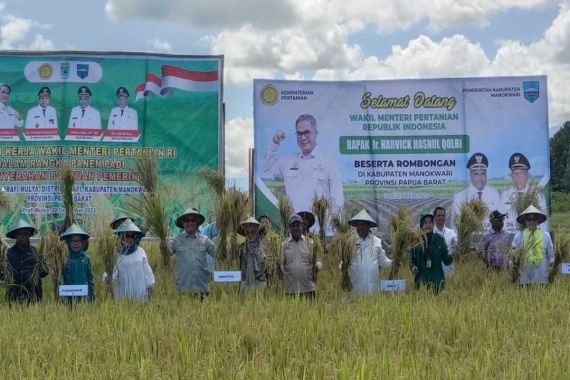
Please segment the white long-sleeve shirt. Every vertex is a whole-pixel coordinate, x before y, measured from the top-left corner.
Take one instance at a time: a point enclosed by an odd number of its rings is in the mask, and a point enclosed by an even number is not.
[[[68,129],[96,129],[101,130],[101,119],[100,114],[98,110],[90,106],[83,108],[77,106],[72,109],[68,125]]]
[[[24,119],[17,120],[16,115],[17,111],[16,111],[10,106],[4,104],[0,102],[0,129],[6,129],[19,128],[24,125]]]
[[[379,267],[388,268],[392,267],[392,261],[386,255],[381,243],[381,239],[375,236],[370,233],[364,240],[359,236],[357,236],[355,242],[358,249],[352,259],[349,270],[352,286],[352,290],[353,294],[369,294],[379,290],[379,282],[380,278]]]
[[[300,151],[294,154],[279,158],[277,156],[280,144],[271,143],[264,156],[263,169],[265,178],[272,177],[283,178],[286,194],[290,200],[295,211],[298,212],[312,209],[314,195],[328,197],[331,201],[333,210],[338,210],[344,206],[344,198],[342,184],[336,162],[324,156],[317,146],[307,157]]]
[[[444,226],[441,230],[434,224],[433,232],[438,234],[444,237],[449,254],[452,255],[454,247],[458,245],[457,235],[455,231],[451,229]],[[449,265],[442,264],[445,277],[448,277],[452,275],[454,270],[454,264],[452,263]]]
[[[119,255],[116,262],[112,276],[113,280],[113,293],[117,299],[127,298],[141,300],[146,300],[148,297],[148,289],[153,287],[155,283],[155,277],[151,268],[144,250],[139,246],[136,251],[128,255]],[[106,272],[103,276],[103,282],[106,277]]]
[[[25,128],[51,129],[53,128],[57,129],[58,125],[56,111],[53,106],[49,106],[45,108],[38,105],[28,110],[25,123]]]
[[[138,130],[138,118],[137,111],[127,106],[123,108],[115,107],[111,110],[107,126],[107,130]]]

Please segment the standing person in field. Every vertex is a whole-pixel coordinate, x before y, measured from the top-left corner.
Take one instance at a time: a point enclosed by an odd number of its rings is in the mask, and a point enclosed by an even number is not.
[[[21,219],[17,224],[11,227],[6,234],[7,238],[15,239],[15,243],[7,252],[10,274],[4,274],[3,279],[5,281],[9,278],[11,281],[7,285],[6,299],[10,302],[32,303],[41,301],[43,294],[41,278],[47,276],[49,271],[45,262],[38,262],[37,257],[38,256],[37,249],[30,244],[30,238],[36,233],[36,229],[26,222]]]
[[[134,222],[134,219],[126,215],[127,214],[120,213],[111,221],[110,225],[109,225],[111,229],[116,230],[128,219]]]
[[[435,224],[433,229],[434,233],[441,235],[445,240],[448,251],[449,254],[453,256],[453,252],[458,243],[457,237],[457,233],[453,229],[446,227],[446,212],[445,208],[441,207],[436,207],[434,211],[434,220]],[[454,267],[453,263],[450,265],[443,265],[443,268],[445,277],[449,277],[453,275]]]
[[[112,230],[116,230],[127,220],[129,220],[135,223],[135,219],[132,217],[128,216],[123,213],[119,213],[111,222],[109,226]],[[137,238],[136,244],[139,245],[141,241],[145,236],[148,231],[148,226],[144,225],[144,223],[137,228],[139,228],[141,232],[140,234],[136,234],[136,240]]]
[[[393,262],[386,255],[382,245],[381,239],[371,233],[370,229],[377,227],[377,224],[367,212],[363,209],[349,220],[349,224],[356,228],[357,236],[355,241],[357,249],[350,264],[349,271],[352,287],[352,293],[356,295],[366,294],[370,294],[379,290],[380,272],[382,268],[390,268]]]
[[[554,262],[553,244],[549,233],[545,231],[538,229],[538,225],[544,223],[547,218],[545,214],[535,206],[531,205],[520,214],[517,218],[517,222],[526,227],[514,236],[512,244],[513,247],[523,249],[523,253],[519,268],[513,268],[519,272],[519,284],[531,284],[535,283],[542,284],[547,284],[549,270]]]
[[[198,227],[205,221],[205,217],[193,208],[188,208],[176,219],[176,225],[184,230],[181,234],[174,239],[172,246],[172,253],[176,255],[175,274],[176,286],[177,292],[189,292],[198,298],[202,299],[210,294],[210,280],[213,269],[214,245],[210,239],[199,233]]]
[[[250,217],[242,222],[238,229],[238,233],[246,238],[246,241],[239,246],[238,253],[240,261],[241,279],[239,291],[242,294],[252,290],[263,290],[266,286],[265,263],[265,255],[262,240],[259,233],[260,228],[260,224],[254,217]]]
[[[9,129],[20,128],[24,125],[24,121],[21,116],[20,113],[10,106],[8,105],[11,93],[11,88],[8,84],[0,83],[0,129]]]
[[[506,253],[511,244],[511,235],[504,230],[504,220],[507,214],[503,214],[497,210],[495,210],[489,215],[489,220],[491,224],[491,228],[482,237],[478,245],[478,254],[484,262],[487,268],[491,268],[499,272],[506,264]]]
[[[282,271],[285,284],[285,293],[290,296],[299,296],[310,299],[312,299],[316,296],[315,289],[313,267],[310,258],[310,248],[309,250],[310,239],[303,235],[303,220],[299,215],[295,214],[289,217],[288,222],[288,226],[290,235],[283,244],[282,267]],[[317,260],[316,267],[317,271],[322,267],[322,263]]]
[[[111,277],[104,273],[103,277],[107,286],[111,286],[113,291],[114,297],[118,299],[126,298],[138,300],[146,300],[150,297],[151,291],[155,283],[155,278],[152,270],[150,266],[145,251],[138,244],[140,237],[143,233],[134,223],[131,219],[127,219],[115,230],[121,241],[121,246],[119,250],[116,263]]]
[[[66,242],[68,248],[69,256],[67,261],[62,270],[62,285],[88,285],[88,291],[87,300],[91,302],[95,301],[95,294],[92,267],[90,259],[84,250],[85,242],[89,240],[89,235],[80,227],[74,223],[59,237]],[[77,297],[73,297],[78,300]]]
[[[263,171],[265,176],[273,178],[283,178],[286,196],[290,199],[295,212],[311,209],[314,195],[330,198],[333,212],[343,207],[344,199],[342,184],[336,162],[325,156],[325,149],[318,148],[317,139],[318,135],[317,122],[314,116],[309,114],[304,114],[299,116],[295,122],[295,129],[296,141],[299,148],[299,152],[277,159],[277,152],[286,136],[284,131],[278,130],[272,138],[271,144],[265,154]]]
[[[434,222],[434,218],[432,214],[428,212],[424,212],[421,216],[420,221],[420,227],[425,232],[426,236],[425,246],[419,245],[414,248],[411,252],[410,269],[415,276],[413,281],[417,290],[423,285],[433,289],[436,294],[443,290],[445,283],[445,278],[443,270],[443,265],[450,265],[453,261],[452,257],[448,252],[446,242],[442,236],[433,232]]]

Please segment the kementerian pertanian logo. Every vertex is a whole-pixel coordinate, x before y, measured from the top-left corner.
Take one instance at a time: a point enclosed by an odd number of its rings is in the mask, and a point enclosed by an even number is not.
[[[523,88],[524,98],[528,100],[528,101],[532,103],[538,99],[539,97],[539,81],[523,81]]]
[[[260,97],[263,104],[270,106],[274,105],[277,103],[279,96],[279,91],[275,86],[271,84],[266,84],[268,85],[263,86],[260,92]]]
[[[45,63],[41,65],[38,70],[38,73],[41,79],[46,80],[50,79],[53,73],[53,69],[51,65],[49,63]]]

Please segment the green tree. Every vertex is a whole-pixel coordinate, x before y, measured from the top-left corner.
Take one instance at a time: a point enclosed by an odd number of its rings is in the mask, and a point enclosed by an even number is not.
[[[550,139],[551,181],[553,191],[570,192],[570,170],[567,169],[570,167],[570,121],[566,121],[561,129]]]

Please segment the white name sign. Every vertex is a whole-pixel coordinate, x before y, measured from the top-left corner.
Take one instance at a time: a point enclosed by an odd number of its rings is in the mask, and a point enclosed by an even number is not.
[[[241,280],[241,271],[214,271],[214,282],[240,282]]]
[[[406,288],[406,280],[381,280],[380,283],[381,290],[385,292],[396,291],[404,291]]]
[[[88,296],[88,285],[60,285],[59,288],[59,296],[63,297],[80,296]]]
[[[561,273],[564,274],[570,274],[570,263],[562,263],[561,266]]]

